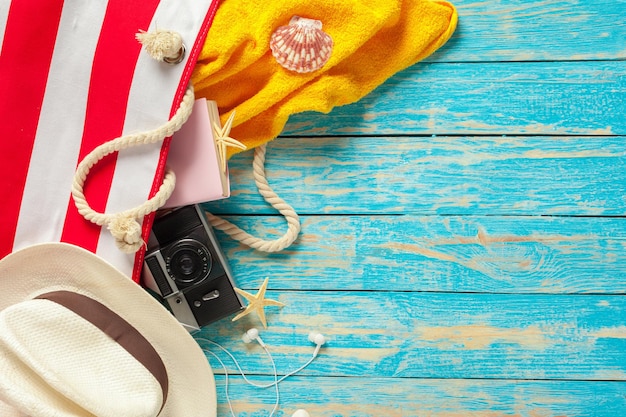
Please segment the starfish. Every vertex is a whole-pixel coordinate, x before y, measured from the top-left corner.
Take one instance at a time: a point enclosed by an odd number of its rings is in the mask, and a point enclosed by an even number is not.
[[[278,301],[267,299],[264,298],[268,282],[268,277],[266,277],[256,295],[251,294],[238,288],[234,288],[236,292],[247,299],[249,303],[245,310],[233,318],[232,321],[235,321],[253,311],[258,315],[264,327],[267,328],[267,325],[264,310],[264,306],[277,306],[282,307],[286,305]]]
[[[213,123],[213,131],[218,151],[219,162],[223,173],[226,173],[227,165],[227,150],[228,146],[237,148],[242,150],[246,150],[247,146],[229,136],[234,118],[235,114],[235,111],[233,111],[223,127],[221,129],[217,121]]]

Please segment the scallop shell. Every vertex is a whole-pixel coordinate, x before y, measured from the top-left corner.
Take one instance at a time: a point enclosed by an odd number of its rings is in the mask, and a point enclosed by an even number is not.
[[[308,73],[319,69],[324,66],[330,57],[333,46],[333,41],[331,37],[322,30],[322,22],[318,20],[303,18],[298,16],[294,16],[288,25],[279,27],[272,35],[270,41],[270,48],[273,55],[279,64],[288,69],[300,73]]]

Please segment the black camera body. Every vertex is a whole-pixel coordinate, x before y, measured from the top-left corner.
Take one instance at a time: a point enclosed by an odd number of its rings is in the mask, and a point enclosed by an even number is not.
[[[143,279],[146,286],[160,295],[167,303],[175,317],[189,330],[195,330],[207,324],[239,311],[243,306],[241,299],[235,291],[231,271],[212,230],[207,223],[201,208],[196,204],[175,209],[155,219],[150,237],[144,262]]]

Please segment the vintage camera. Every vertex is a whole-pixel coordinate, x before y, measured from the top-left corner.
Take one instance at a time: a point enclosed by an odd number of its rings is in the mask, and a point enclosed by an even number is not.
[[[174,315],[188,330],[194,330],[238,311],[244,306],[235,290],[231,271],[215,237],[204,216],[201,208],[195,204],[176,209],[155,219],[149,241],[144,263],[143,273],[144,285],[156,292],[166,301]]]

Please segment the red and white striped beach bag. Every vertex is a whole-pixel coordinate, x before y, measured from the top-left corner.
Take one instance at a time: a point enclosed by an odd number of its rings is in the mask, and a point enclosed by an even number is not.
[[[138,282],[143,258],[143,247],[136,253],[123,252],[107,227],[107,221],[92,222],[79,213],[72,195],[75,174],[80,162],[95,149],[117,138],[157,131],[175,117],[184,97],[193,99],[192,89],[186,92],[193,66],[217,8],[217,0],[94,0],[0,0],[0,193],[0,258],[20,248],[42,242],[62,241],[78,245],[97,254]],[[156,196],[164,178],[168,139],[110,150],[91,168],[85,184],[78,187],[93,213],[124,213]],[[179,35],[186,49],[180,63],[168,63],[151,56],[135,37],[141,31],[152,33],[166,30]],[[137,217],[142,240],[147,240],[153,217],[150,213]]]

